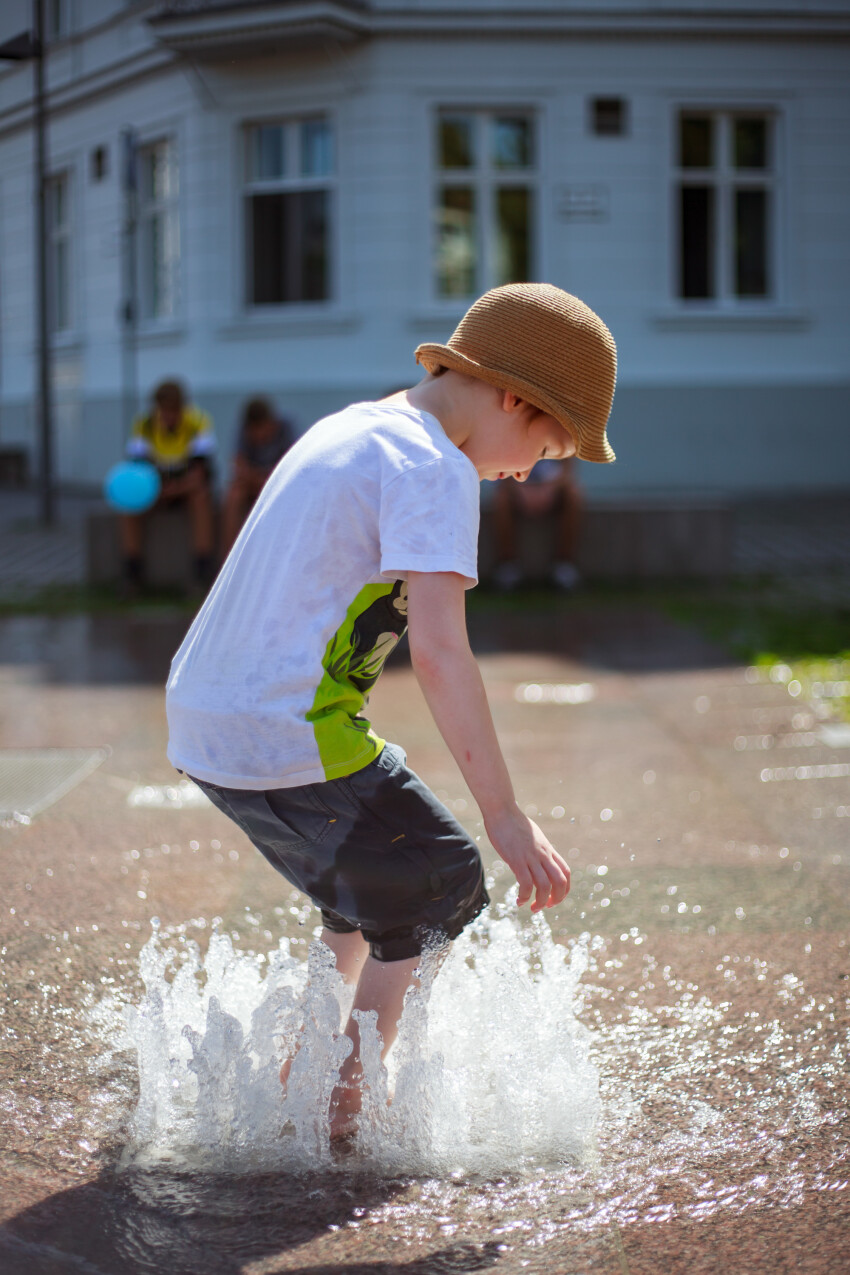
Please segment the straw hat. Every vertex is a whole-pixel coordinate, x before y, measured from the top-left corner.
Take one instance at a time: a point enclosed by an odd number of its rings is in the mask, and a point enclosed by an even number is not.
[[[440,365],[471,375],[499,388],[509,390],[559,421],[575,436],[579,458],[602,463],[616,459],[605,432],[613,398],[616,376],[616,344],[606,325],[581,300],[550,284],[516,283],[492,289],[475,302],[463,317],[447,344],[427,343],[417,346],[415,359],[430,372]]]

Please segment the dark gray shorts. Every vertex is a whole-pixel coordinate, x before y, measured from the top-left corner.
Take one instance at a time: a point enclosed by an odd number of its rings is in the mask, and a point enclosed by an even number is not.
[[[195,780],[212,802],[244,831],[273,867],[317,905],[328,930],[343,933],[360,930],[378,961],[394,961],[419,955],[424,947],[452,940],[488,903],[478,848],[456,819],[407,765],[403,749],[388,743],[372,764],[344,778],[304,786],[258,791],[230,789]]]

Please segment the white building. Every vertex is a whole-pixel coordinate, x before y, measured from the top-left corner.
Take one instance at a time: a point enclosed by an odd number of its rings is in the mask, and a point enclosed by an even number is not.
[[[516,278],[546,279],[579,295],[603,315],[619,342],[620,376],[610,430],[618,464],[581,467],[591,492],[710,489],[729,493],[850,487],[850,2],[631,0],[442,0],[124,0],[46,0],[49,28],[50,277],[58,473],[63,481],[94,485],[120,452],[134,396],[142,402],[159,378],[178,375],[213,416],[225,450],[246,396],[267,393],[302,429],[329,409],[409,383],[418,376],[411,352],[421,340],[446,338],[469,300],[491,285]],[[11,62],[0,70],[0,446],[26,445],[37,468],[32,67]],[[138,147],[136,233],[126,235],[126,136]],[[3,0],[0,42],[29,27],[29,4]],[[122,322],[136,274],[136,326]]]

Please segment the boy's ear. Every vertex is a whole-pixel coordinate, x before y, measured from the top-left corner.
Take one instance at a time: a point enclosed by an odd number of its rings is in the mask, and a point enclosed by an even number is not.
[[[505,389],[502,393],[502,410],[506,412],[513,412],[525,401],[513,392]]]

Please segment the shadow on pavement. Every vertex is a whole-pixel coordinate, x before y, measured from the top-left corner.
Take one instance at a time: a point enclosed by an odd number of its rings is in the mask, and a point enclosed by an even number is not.
[[[733,662],[727,653],[695,630],[678,624],[649,603],[597,604],[584,598],[575,609],[558,600],[551,606],[531,604],[526,608],[513,599],[509,609],[490,599],[470,608],[468,620],[471,643],[477,654],[510,653],[546,653],[607,670],[644,672],[720,667]],[[160,611],[143,609],[120,612],[61,615],[27,614],[0,619],[0,666],[28,666],[30,681],[58,685],[164,685],[172,658],[192,618],[177,607]],[[395,664],[409,662],[405,641],[391,658]]]
[[[461,1275],[491,1269],[501,1256],[497,1243],[455,1244],[408,1261],[387,1260],[375,1251],[375,1242],[355,1224],[406,1189],[406,1183],[354,1178],[337,1173],[297,1177],[271,1173],[241,1176],[154,1172],[103,1176],[96,1181],[61,1192],[18,1214],[0,1229],[0,1265],[5,1275],[52,1275],[74,1270],[92,1275],[162,1275],[238,1275],[247,1264],[274,1257],[355,1222],[340,1238],[340,1259],[329,1264],[288,1267],[293,1275]]]
[[[55,685],[164,685],[171,661],[191,621],[191,616],[182,610],[140,611],[52,616],[35,613],[0,619],[0,665],[30,666],[32,681]]]
[[[735,663],[728,653],[700,633],[669,618],[651,604],[637,599],[624,603],[598,602],[581,596],[574,607],[559,600],[548,607],[532,604],[527,608],[501,608],[493,601],[472,609],[468,618],[470,641],[477,654],[525,652],[556,655],[592,667],[625,672],[675,671],[726,666]]]

